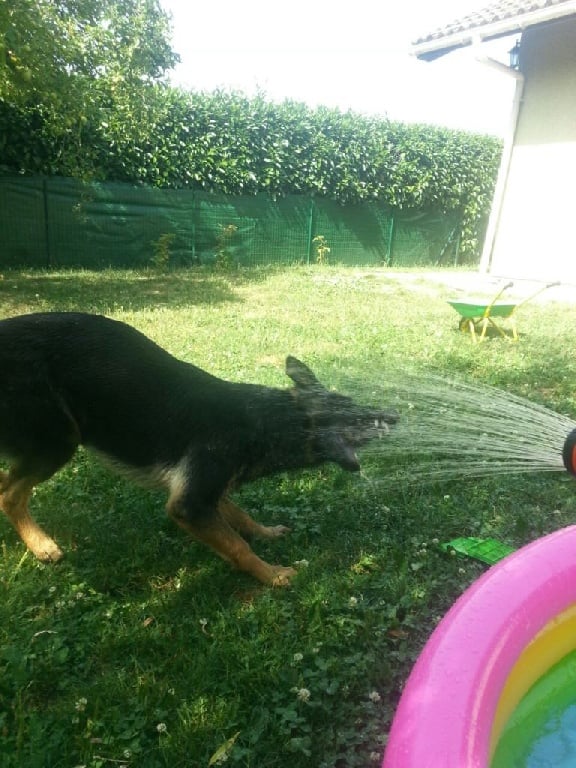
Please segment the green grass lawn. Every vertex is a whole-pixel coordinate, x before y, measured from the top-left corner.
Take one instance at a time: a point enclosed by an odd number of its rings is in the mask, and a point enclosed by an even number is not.
[[[576,485],[563,473],[455,479],[438,485],[420,483],[416,466],[412,483],[386,485],[386,466],[372,466],[372,482],[332,467],[280,476],[247,486],[237,493],[242,505],[262,523],[290,525],[289,538],[255,544],[256,551],[272,563],[302,563],[291,588],[266,589],[190,540],[165,517],[163,496],[128,484],[82,452],[65,470],[37,489],[32,504],[35,516],[66,552],[63,562],[49,567],[34,560],[5,521],[0,522],[0,761],[3,768],[94,768],[112,766],[203,768],[221,763],[246,768],[344,768],[378,766],[401,687],[432,629],[448,607],[484,569],[478,562],[444,554],[437,544],[458,536],[490,536],[516,546],[576,520]],[[247,271],[6,273],[0,281],[0,316],[47,310],[81,310],[104,313],[134,325],[174,354],[229,379],[284,386],[283,359],[290,353],[306,361],[327,386],[347,381],[362,397],[408,366],[421,374],[455,375],[501,387],[568,414],[576,416],[574,334],[576,307],[558,302],[525,306],[518,311],[519,344],[495,338],[477,346],[458,330],[458,316],[445,300],[454,293],[441,283],[412,275],[410,282],[398,279],[393,271],[316,268]]]

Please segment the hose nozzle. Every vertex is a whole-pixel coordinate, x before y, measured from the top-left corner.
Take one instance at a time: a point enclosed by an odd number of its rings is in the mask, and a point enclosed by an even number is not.
[[[566,469],[572,475],[576,476],[576,429],[573,429],[568,435],[564,443],[562,454],[563,462]]]

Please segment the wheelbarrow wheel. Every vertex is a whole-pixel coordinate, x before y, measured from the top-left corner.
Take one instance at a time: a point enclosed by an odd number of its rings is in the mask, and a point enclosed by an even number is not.
[[[469,333],[471,330],[472,325],[473,327],[473,322],[470,318],[462,317],[459,323],[459,330],[464,333]]]

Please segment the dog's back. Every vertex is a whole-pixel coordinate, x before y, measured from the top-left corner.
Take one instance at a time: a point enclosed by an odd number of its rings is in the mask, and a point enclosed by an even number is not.
[[[218,424],[233,404],[234,384],[226,394],[222,385],[227,383],[190,364],[179,361],[132,327],[105,317],[78,313],[47,313],[17,317],[0,322],[0,368],[7,375],[0,377],[0,452],[12,456],[22,440],[43,442],[46,435],[56,443],[58,435],[89,447],[133,468],[176,463],[193,437],[200,442],[216,432]],[[235,385],[241,389],[250,385]]]

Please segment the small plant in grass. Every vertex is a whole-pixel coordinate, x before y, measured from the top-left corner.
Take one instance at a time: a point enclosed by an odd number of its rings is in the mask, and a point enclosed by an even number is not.
[[[332,249],[328,245],[325,236],[321,235],[318,235],[313,238],[312,242],[315,246],[316,258],[316,262],[321,265],[325,265],[328,261],[328,257]]]
[[[151,241],[151,243],[153,250],[153,255],[150,260],[152,265],[157,269],[162,271],[167,270],[170,264],[171,254],[171,248],[176,236],[174,233],[163,233],[157,240]]]
[[[238,226],[234,224],[218,224],[219,230],[216,239],[216,266],[221,269],[230,269],[233,265],[234,261],[231,246],[234,239],[238,231]]]

